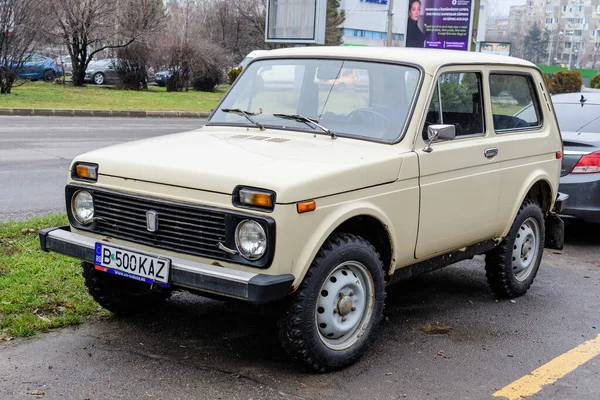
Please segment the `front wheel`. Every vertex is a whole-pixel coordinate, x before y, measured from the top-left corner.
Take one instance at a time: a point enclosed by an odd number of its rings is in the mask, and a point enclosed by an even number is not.
[[[118,315],[132,315],[155,309],[162,305],[170,296],[170,292],[152,289],[150,285],[127,278],[117,276],[104,272],[96,270],[94,265],[83,261],[82,265],[85,284],[90,294],[99,305],[108,310]]]
[[[325,372],[341,368],[354,363],[362,356],[374,339],[383,312],[385,296],[385,283],[383,265],[378,253],[370,243],[358,236],[350,234],[337,234],[327,241],[320,250],[308,271],[302,283],[293,296],[290,304],[279,321],[279,336],[283,346],[292,357],[317,371]]]
[[[486,274],[488,283],[497,296],[505,298],[512,298],[525,294],[533,282],[538,271],[543,253],[545,238],[545,227],[543,214],[541,208],[537,202],[526,199],[522,205],[511,227],[509,233],[497,247],[486,254]]]
[[[105,80],[105,78],[104,74],[97,72],[99,73],[94,74],[93,76],[93,80],[95,84],[100,85],[104,84]]]

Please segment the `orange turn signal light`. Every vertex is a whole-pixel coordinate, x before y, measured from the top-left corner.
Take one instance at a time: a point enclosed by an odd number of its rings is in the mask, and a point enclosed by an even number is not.
[[[303,213],[313,211],[316,209],[316,203],[313,199],[312,201],[308,201],[299,203],[297,203],[297,212],[299,213]]]
[[[72,178],[75,179],[87,180],[96,181],[98,178],[98,165],[96,164],[79,163],[74,166],[72,174]]]
[[[243,204],[261,207],[268,208],[273,208],[272,195],[269,193],[261,192],[248,189],[241,189],[240,192],[240,202]]]

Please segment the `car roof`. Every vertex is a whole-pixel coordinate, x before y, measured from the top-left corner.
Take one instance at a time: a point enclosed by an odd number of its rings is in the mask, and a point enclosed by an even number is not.
[[[356,58],[368,60],[379,60],[411,63],[421,65],[427,70],[432,71],[443,65],[454,64],[492,64],[517,65],[538,68],[532,63],[518,58],[477,52],[450,50],[395,47],[353,46],[312,46],[308,47],[299,47],[270,50],[266,55],[262,54],[256,58],[287,57],[323,57]]]
[[[556,94],[551,96],[551,99],[554,104],[562,104],[575,103],[580,104],[581,100],[581,96],[583,96],[586,104],[595,104],[600,105],[600,93],[588,92],[575,92],[577,93],[572,93]]]

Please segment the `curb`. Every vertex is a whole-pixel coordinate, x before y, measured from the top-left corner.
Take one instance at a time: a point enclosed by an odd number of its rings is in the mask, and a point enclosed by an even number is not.
[[[154,111],[132,110],[94,110],[72,109],[44,109],[22,108],[0,108],[0,116],[63,116],[86,117],[120,117],[143,118],[208,118],[211,112],[175,111]]]

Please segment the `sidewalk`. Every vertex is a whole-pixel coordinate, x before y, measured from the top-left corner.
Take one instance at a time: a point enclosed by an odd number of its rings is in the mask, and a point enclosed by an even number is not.
[[[97,110],[75,109],[44,109],[22,108],[4,108],[0,107],[0,116],[60,116],[89,117],[123,117],[146,118],[208,118],[211,112],[202,111],[198,112],[188,111],[154,111],[132,110]]]

